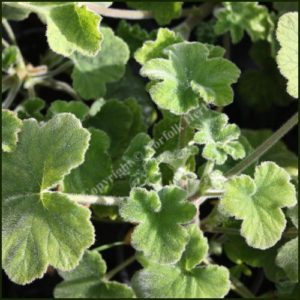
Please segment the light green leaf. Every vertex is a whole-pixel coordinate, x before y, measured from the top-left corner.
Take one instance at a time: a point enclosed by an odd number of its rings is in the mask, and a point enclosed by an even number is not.
[[[4,109],[2,109],[2,151],[6,152],[10,152],[14,150],[18,140],[18,135],[21,130],[22,126],[22,121],[11,111]]]
[[[133,276],[132,283],[134,289],[138,297],[147,298],[209,298],[222,298],[228,293],[230,288],[229,271],[224,267],[215,265],[201,266],[196,266],[204,259],[207,254],[208,248],[207,239],[203,237],[202,233],[196,225],[190,225],[187,230],[189,236],[187,245],[180,261],[174,265],[162,265],[150,263],[146,268],[138,272]]]
[[[49,265],[62,270],[71,270],[79,263],[84,251],[94,242],[94,232],[93,227],[89,220],[91,211],[69,200],[67,196],[58,192],[51,191],[63,178],[68,173],[83,162],[85,153],[88,147],[89,139],[89,132],[81,127],[81,123],[72,114],[59,114],[43,126],[39,126],[37,122],[33,119],[23,121],[23,128],[19,136],[19,140],[15,152],[3,154],[2,169],[3,175],[2,187],[3,209],[2,222],[2,265],[11,280],[19,284],[25,284],[43,276]]]
[[[221,210],[233,216],[237,219],[243,220],[241,228],[241,235],[245,238],[248,245],[255,248],[262,249],[270,248],[278,242],[286,225],[286,220],[281,208],[286,207],[290,207],[296,204],[296,199],[295,188],[290,182],[289,174],[283,169],[272,162],[263,162],[256,168],[255,172],[254,179],[246,175],[237,176],[229,179],[225,185],[225,189],[224,196],[221,202]]]
[[[227,115],[218,113],[208,109],[204,106],[200,106],[198,110],[193,112],[190,114],[198,117],[193,119],[189,122],[191,127],[198,129],[194,137],[195,144],[196,143],[204,146],[202,154],[205,159],[213,161],[219,165],[223,164],[226,160],[228,155],[236,160],[245,157],[245,151],[243,145],[238,140],[240,133],[239,128],[234,124],[228,124],[228,119]]]
[[[209,58],[210,52],[208,48],[203,44],[194,42],[183,42],[171,46],[165,50],[168,54],[168,59],[156,58],[158,59],[152,59],[145,64],[141,70],[141,75],[146,76],[152,81],[149,87],[150,94],[153,100],[160,108],[168,110],[175,114],[179,115],[188,112],[199,105],[199,100],[219,106],[224,106],[230,104],[233,99],[233,92],[230,85],[237,81],[240,72],[234,64],[223,58],[219,57]]]
[[[279,249],[278,254],[276,258],[276,264],[284,270],[290,281],[294,282],[298,282],[298,238],[296,238],[289,241],[283,246]]]
[[[157,193],[153,191],[147,191],[146,189],[136,188],[131,191],[129,199],[121,206],[120,215],[127,221],[138,224],[132,235],[132,245],[138,250],[143,252],[146,257],[157,262],[162,264],[173,263],[179,260],[183,252],[188,239],[188,235],[186,229],[180,225],[190,221],[194,216],[196,211],[194,206],[186,201],[186,192],[178,187],[172,186],[166,186]]]
[[[63,191],[68,193],[89,194],[104,194],[108,188],[108,182],[106,182],[106,186],[101,185],[101,189],[97,190],[96,187],[102,182],[110,176],[112,172],[112,164],[111,159],[108,153],[110,142],[109,138],[105,132],[101,130],[90,128],[91,138],[90,145],[86,153],[84,163],[75,169],[71,171],[71,173],[64,178],[63,187]]]
[[[6,70],[6,71],[16,63],[18,58],[19,52],[18,48],[15,46],[11,46],[4,48],[2,51],[2,70]]]
[[[153,14],[155,19],[159,25],[164,25],[168,24],[173,20],[171,19],[178,18],[181,14],[181,10],[183,2],[169,2],[147,1],[141,1],[139,2],[127,2],[127,5],[134,8],[142,10],[150,11]]]
[[[88,106],[81,102],[75,101],[69,101],[57,100],[53,102],[52,102],[49,108],[47,113],[50,118],[56,114],[68,112],[74,114],[77,118],[81,120],[81,121],[85,119],[88,114],[89,110]]]
[[[88,99],[103,97],[106,93],[106,84],[112,82],[118,81],[124,74],[126,64],[129,58],[129,50],[127,44],[120,38],[114,35],[114,32],[109,28],[101,28],[101,33],[103,36],[103,40],[100,52],[94,57],[90,58],[77,53],[76,53],[71,57],[75,65],[72,75],[74,89],[85,99],[90,100]]]
[[[99,253],[94,251],[86,251],[79,265],[73,270],[69,272],[58,272],[63,277],[64,281],[60,283],[55,287],[54,294],[55,298],[126,298],[133,298],[134,294],[131,288],[124,284],[113,281],[111,282],[105,279],[106,267],[105,262]]]
[[[146,41],[141,48],[136,51],[134,55],[136,61],[140,63],[142,65],[144,64],[148,61],[155,58],[164,58],[168,56],[164,53],[164,49],[174,44],[178,43],[183,42],[183,38],[178,34],[166,28],[160,28],[158,31],[157,36],[155,41]]]
[[[277,61],[279,69],[282,74],[288,81],[287,86],[287,90],[290,95],[295,98],[298,98],[298,12],[293,12],[291,13],[287,13],[280,17],[277,28],[276,35],[278,40],[281,47],[278,53],[277,57]]]
[[[217,22],[215,26],[215,30],[216,34],[220,35],[230,31],[231,38],[233,43],[238,43],[243,37],[245,31],[247,32],[253,42],[260,40],[266,40],[271,41],[271,36],[274,26],[272,19],[270,16],[266,7],[255,2],[223,2],[224,8],[219,9],[216,13]]]

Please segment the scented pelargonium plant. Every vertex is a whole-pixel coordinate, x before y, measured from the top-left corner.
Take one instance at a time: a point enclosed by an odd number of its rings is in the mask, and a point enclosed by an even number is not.
[[[295,143],[295,127],[298,122],[298,2],[168,2],[140,1],[133,2],[2,2],[2,267],[9,282],[19,285],[30,285],[55,277],[57,285],[50,291],[55,298],[186,298],[261,297],[298,296],[298,207],[297,203],[298,165],[297,154],[288,148]],[[35,45],[34,53],[29,44]]]

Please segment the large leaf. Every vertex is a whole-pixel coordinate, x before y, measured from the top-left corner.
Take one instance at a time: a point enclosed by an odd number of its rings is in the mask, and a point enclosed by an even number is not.
[[[83,162],[85,153],[88,147],[89,139],[89,132],[82,128],[80,121],[70,114],[61,114],[56,116],[43,126],[39,126],[35,120],[31,119],[23,121],[23,128],[19,136],[19,140],[15,152],[3,154],[2,171],[3,176],[2,187],[2,196],[3,200],[2,209],[2,266],[12,281],[21,284],[28,283],[37,278],[41,278],[49,265],[62,270],[69,270],[75,267],[79,262],[85,249],[89,247],[94,241],[94,232],[93,227],[89,220],[90,216],[89,210],[74,203],[66,195],[51,191],[63,178],[68,173]]]
[[[279,41],[281,48],[278,53],[277,57],[277,61],[280,71],[283,75],[288,81],[287,88],[288,93],[294,98],[298,98],[298,12],[294,12],[290,13],[287,13],[280,17],[276,33],[278,41]]]
[[[147,298],[209,298],[223,298],[229,291],[230,286],[229,275],[229,271],[224,267],[215,265],[201,266],[196,266],[207,256],[208,247],[207,240],[196,225],[190,225],[187,229],[189,237],[187,245],[179,262],[174,265],[160,265],[150,262],[146,268],[136,273],[133,277],[132,281],[133,287],[138,297]]]
[[[263,162],[256,168],[255,172],[254,179],[246,175],[236,176],[228,180],[225,186],[224,196],[221,202],[221,209],[225,212],[233,216],[237,219],[242,220],[241,235],[245,238],[248,245],[255,248],[262,249],[270,248],[278,242],[286,225],[286,220],[282,208],[296,205],[296,195],[294,186],[290,182],[290,178],[288,173],[273,162]]]
[[[100,52],[94,57],[90,58],[77,53],[76,53],[71,57],[75,65],[72,75],[74,89],[85,99],[99,98],[105,95],[106,91],[106,84],[112,82],[118,81],[124,74],[126,64],[129,58],[129,51],[128,47],[124,41],[113,34],[115,33],[109,28],[102,28],[101,32],[103,36],[103,41]]]
[[[100,254],[94,251],[86,251],[79,265],[73,270],[69,272],[58,272],[63,277],[64,281],[60,283],[55,287],[54,294],[55,298],[127,298],[133,298],[134,294],[131,288],[121,283],[106,280],[104,276],[106,272],[106,264]]]
[[[21,130],[22,126],[22,121],[11,111],[4,109],[2,109],[2,151],[8,152],[13,151],[17,143],[18,139],[18,134]]]
[[[210,57],[211,51],[206,45],[195,42],[183,42],[171,46],[164,50],[168,55],[168,59],[164,59],[160,58],[152,59],[145,64],[141,70],[142,76],[146,76],[153,81],[149,84],[149,91],[153,100],[160,108],[168,110],[175,114],[179,115],[188,112],[199,105],[200,100],[209,103],[219,106],[224,106],[230,104],[233,99],[233,93],[231,85],[237,81],[239,74],[239,70],[232,62],[220,57]]]
[[[188,239],[187,229],[180,225],[190,221],[194,216],[196,212],[194,206],[186,201],[186,194],[184,190],[174,186],[166,186],[157,193],[153,191],[147,191],[146,189],[136,188],[131,191],[129,199],[121,206],[120,213],[125,220],[138,224],[132,235],[132,245],[138,250],[142,251],[146,257],[157,262],[162,264],[173,263],[179,260],[183,252]]]

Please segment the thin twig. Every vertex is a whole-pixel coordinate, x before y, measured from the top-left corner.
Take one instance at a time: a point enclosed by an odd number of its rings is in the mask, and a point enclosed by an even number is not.
[[[66,62],[62,64],[55,69],[41,75],[37,75],[37,77],[47,78],[51,78],[62,73],[67,70],[74,65],[72,61],[66,61]]]
[[[12,29],[10,25],[6,19],[2,19],[2,23],[4,28],[6,32],[8,37],[12,43],[16,45],[17,43],[16,44],[16,39]]]
[[[92,249],[92,251],[96,251],[100,252],[105,250],[118,246],[122,246],[127,244],[123,241],[121,241],[113,243],[100,246]]]
[[[21,87],[22,83],[21,81],[18,81],[18,83],[12,87],[8,93],[7,97],[5,99],[2,104],[2,108],[6,108],[5,109],[9,108],[15,99]]]
[[[235,277],[232,274],[230,277],[231,285],[231,289],[236,292],[236,293],[244,298],[255,298],[255,295],[240,281]]]
[[[8,47],[10,46],[8,42],[2,37],[2,45],[7,48]]]

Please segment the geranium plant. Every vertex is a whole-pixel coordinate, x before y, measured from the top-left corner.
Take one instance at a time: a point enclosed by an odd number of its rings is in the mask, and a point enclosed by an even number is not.
[[[123,3],[103,2],[3,2],[2,8],[2,267],[11,282],[25,286],[55,270],[61,279],[52,292],[55,298],[200,298],[290,296],[297,296],[298,270],[298,209],[297,202],[298,162],[297,155],[289,149],[281,139],[298,124],[298,113],[292,110],[298,98],[298,7],[296,2],[260,4],[256,2],[212,2],[197,3],[140,1]],[[248,124],[234,124],[231,108],[237,100],[244,110],[253,109],[268,119],[272,107],[290,107],[286,118],[278,128],[255,130]],[[41,57],[38,64],[28,61],[15,33],[32,17],[44,27],[48,50],[34,55]],[[242,67],[231,51],[243,43],[247,44],[254,67]],[[110,234],[111,243],[104,243],[97,229],[109,230],[106,222],[119,224],[121,238]],[[121,249],[123,260],[107,264],[101,252],[114,250]],[[125,268],[128,280],[117,275]],[[54,90],[49,99],[45,88]],[[260,288],[264,281],[270,282],[264,290]]]

